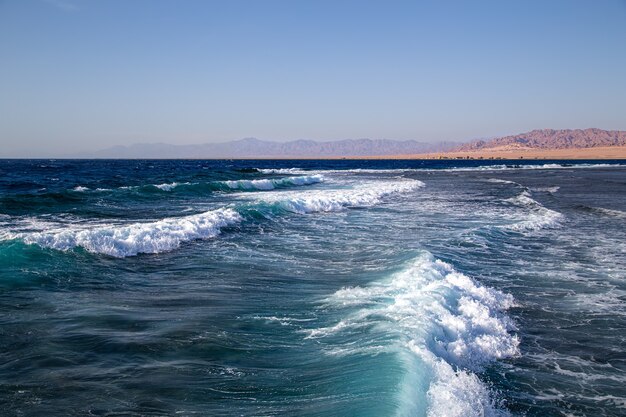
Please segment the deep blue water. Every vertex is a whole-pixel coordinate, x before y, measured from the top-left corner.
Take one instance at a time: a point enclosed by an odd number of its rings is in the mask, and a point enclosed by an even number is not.
[[[171,416],[624,416],[626,409],[626,165],[619,161],[156,161],[0,160],[0,411],[7,416],[71,416],[102,415]]]

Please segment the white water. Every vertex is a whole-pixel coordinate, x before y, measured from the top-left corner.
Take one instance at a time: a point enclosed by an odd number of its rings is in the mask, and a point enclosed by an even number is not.
[[[316,212],[326,212],[339,211],[349,207],[368,207],[380,203],[382,198],[389,195],[408,192],[424,186],[423,182],[416,180],[406,180],[402,181],[376,181],[360,184],[353,188],[291,192],[260,193],[255,195],[240,195],[246,198],[253,197],[258,201],[273,204],[284,210],[302,214]]]
[[[124,257],[136,255],[140,253],[157,253],[174,249],[184,242],[196,239],[204,239],[217,236],[222,228],[239,222],[243,219],[238,213],[231,209],[219,209],[195,215],[176,218],[170,218],[148,223],[135,223],[121,226],[103,225],[88,229],[71,227],[60,230],[11,234],[9,238],[22,240],[26,243],[59,250],[69,250],[77,247],[81,247],[90,252],[104,254],[116,257]]]
[[[298,176],[274,179],[241,180],[226,181],[220,182],[223,184],[232,189],[247,190],[271,190],[281,186],[300,186],[309,185],[322,182],[324,181],[324,177],[320,174],[316,175]]]
[[[504,312],[513,305],[513,297],[482,285],[465,275],[454,270],[452,266],[434,258],[430,253],[425,252],[418,256],[401,271],[388,279],[366,287],[343,288],[325,301],[325,308],[345,309],[349,311],[341,321],[333,326],[311,330],[308,337],[321,339],[340,332],[357,332],[365,338],[375,339],[382,336],[392,336],[395,341],[385,349],[397,353],[406,370],[403,386],[399,392],[400,408],[397,415],[419,415],[459,417],[508,415],[494,401],[488,386],[481,381],[477,374],[494,361],[519,354],[517,337],[511,333],[516,327]],[[348,354],[355,348],[338,346],[340,354]],[[362,353],[363,342],[354,346],[361,351],[352,353]]]
[[[532,198],[529,191],[525,190],[516,196],[507,200],[506,201],[524,210],[523,220],[517,222],[513,224],[501,227],[507,230],[518,232],[530,232],[557,226],[564,218],[563,214],[547,208]]]
[[[242,180],[216,181],[210,184],[221,185],[236,190],[272,190],[278,187],[299,186],[309,185],[324,182],[324,176],[318,174],[312,175],[295,176],[283,178],[260,179],[254,180]],[[201,185],[201,183],[195,183],[185,182],[183,183],[173,182],[171,183],[153,184],[148,186],[157,188],[163,191],[170,192],[181,186],[188,186]],[[144,186],[123,186],[119,189],[139,189]],[[74,191],[86,191],[90,189],[83,187],[76,187]]]
[[[307,170],[303,168],[296,167],[277,169],[258,169],[260,173],[269,174],[304,174],[308,173],[335,174],[374,174],[397,173],[434,171],[441,172],[470,171],[492,171],[538,169],[569,169],[592,168],[597,168],[626,166],[625,164],[609,164],[603,163],[595,164],[591,163],[561,164],[554,164],[556,163],[537,165],[518,165],[512,161],[509,164],[487,165],[468,167],[457,167],[440,169],[428,168],[385,169],[357,169],[335,170]]]
[[[66,251],[80,246],[90,252],[119,257],[133,256],[142,253],[158,253],[172,250],[179,247],[181,243],[197,239],[205,239],[217,236],[222,228],[242,221],[243,217],[233,208],[222,208],[194,215],[164,219],[152,222],[126,224],[122,225],[73,223],[66,224],[46,223],[36,231],[18,231],[1,233],[0,240],[18,239],[28,244],[36,244],[43,247]],[[421,181],[409,181],[383,182],[367,183],[355,189],[340,189],[303,192],[262,192],[260,201],[274,203],[286,211],[303,214],[307,213],[337,211],[348,207],[369,206],[379,203],[382,197],[391,194],[410,191],[424,185]],[[320,176],[312,176],[291,178],[289,182],[300,186],[311,181],[322,181]]]

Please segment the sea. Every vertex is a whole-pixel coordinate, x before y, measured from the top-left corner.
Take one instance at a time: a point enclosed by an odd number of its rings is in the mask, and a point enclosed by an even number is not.
[[[626,416],[626,161],[449,160],[0,160],[0,416]]]

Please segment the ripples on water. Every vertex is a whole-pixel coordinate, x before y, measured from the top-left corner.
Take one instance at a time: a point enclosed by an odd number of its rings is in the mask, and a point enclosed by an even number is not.
[[[0,404],[7,415],[258,415],[381,416],[385,415],[476,416],[522,415],[531,416],[623,415],[626,411],[626,331],[626,227],[626,168],[615,161],[490,165],[475,161],[36,161],[0,161]]]

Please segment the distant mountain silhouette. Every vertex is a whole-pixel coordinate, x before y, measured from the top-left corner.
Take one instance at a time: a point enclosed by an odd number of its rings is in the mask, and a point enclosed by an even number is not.
[[[126,146],[118,146],[79,156],[91,158],[209,158],[294,158],[394,156],[460,151],[466,152],[488,150],[561,149],[572,149],[613,146],[626,146],[626,131],[613,131],[592,128],[588,129],[542,129],[520,134],[491,139],[482,139],[463,144],[456,142],[425,143],[412,140],[366,139],[351,139],[323,142],[308,140],[298,140],[286,142],[269,141],[250,138],[227,142],[190,145],[175,145],[164,143],[143,143]]]
[[[519,149],[574,149],[598,147],[619,146],[626,146],[626,131],[610,131],[593,128],[587,129],[564,129],[560,130],[546,129],[534,130],[530,132],[488,140],[477,140],[461,146],[455,150],[462,151],[478,151],[488,149],[504,149],[508,150]]]
[[[412,140],[403,141],[383,139],[352,139],[324,142],[309,140],[300,140],[285,142],[266,141],[253,138],[247,138],[229,142],[190,145],[175,145],[163,143],[151,143],[135,144],[128,146],[116,146],[83,156],[99,158],[286,158],[347,157],[396,155],[446,151],[458,146],[456,142],[424,143]]]

